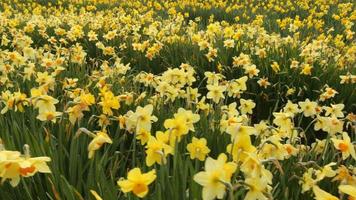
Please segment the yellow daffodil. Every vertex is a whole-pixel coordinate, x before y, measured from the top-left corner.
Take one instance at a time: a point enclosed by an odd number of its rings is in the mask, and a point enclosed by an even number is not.
[[[345,106],[343,105],[345,104],[333,104],[329,107],[324,107],[325,111],[326,111],[325,116],[329,116],[330,115],[337,118],[343,118],[344,116],[343,112],[342,112]]]
[[[231,175],[235,172],[236,168],[236,164],[231,162],[226,163],[227,159],[226,154],[220,154],[217,160],[211,159],[213,158],[208,157],[205,162],[205,171],[200,172],[194,175],[194,181],[203,186],[203,200],[212,200],[215,198],[221,199],[225,196],[226,185],[230,184]]]
[[[313,191],[315,196],[315,200],[338,200],[340,199],[336,197],[325,191],[321,189],[316,185],[314,186],[313,187]]]
[[[184,117],[186,120],[185,124],[188,126],[190,131],[195,131],[194,127],[194,123],[197,123],[200,119],[200,118],[199,114],[195,114],[190,110],[186,110],[183,108],[179,108],[178,111],[174,116],[176,118]]]
[[[89,153],[88,156],[89,159],[93,158],[95,151],[101,148],[101,147],[104,143],[108,143],[111,144],[112,142],[111,138],[109,137],[107,133],[102,131],[98,131],[92,141],[89,143],[88,148]]]
[[[254,177],[256,178],[247,178],[245,181],[245,183],[248,187],[248,191],[244,199],[247,200],[257,200],[255,199],[263,200],[267,200],[266,194],[268,194],[268,185],[264,178],[260,178]]]
[[[207,142],[205,138],[197,139],[199,138],[193,137],[192,140],[192,142],[187,145],[187,149],[190,155],[191,160],[192,159],[196,159],[194,158],[201,160],[199,161],[204,161],[206,156],[210,151],[210,150],[207,146]]]
[[[318,105],[316,102],[313,102],[308,99],[307,98],[304,102],[300,102],[298,103],[304,115],[304,116],[308,117],[312,116],[316,114],[316,110]]]
[[[349,199],[351,200],[355,200],[356,198],[356,186],[354,185],[339,185],[338,190],[339,188],[339,191],[345,194],[349,195]]]
[[[255,108],[256,104],[251,100],[250,99],[246,100],[244,99],[240,99],[240,104],[239,108],[242,114],[252,114],[253,112],[253,108]]]
[[[155,170],[151,170],[150,172],[144,173],[141,172],[140,168],[134,168],[128,172],[127,179],[125,180],[119,180],[117,183],[120,188],[122,192],[126,193],[131,192],[135,194],[137,196],[141,198],[145,197],[148,194],[149,190],[148,186],[156,179],[156,175]]]
[[[96,134],[93,133],[85,128],[80,128],[77,132],[76,136],[74,137],[78,137],[80,135],[78,134],[84,133],[93,138],[91,142],[89,143],[88,148],[88,158],[91,159],[93,158],[95,151],[96,151],[101,148],[103,144],[107,143],[112,144],[112,141],[108,134],[107,134],[105,130],[103,131],[97,131]]]
[[[292,130],[294,127],[294,125],[292,121],[292,115],[288,113],[283,113],[283,112],[278,113],[274,112],[273,115],[275,117],[273,121],[273,123],[279,127],[280,127],[281,131],[286,131],[287,133],[287,134],[292,132]]]
[[[266,181],[268,183],[272,183],[272,180],[273,176],[271,172],[266,169],[265,168],[263,165],[261,160],[259,159],[257,154],[255,153],[246,153],[247,155],[240,167],[241,167],[241,171],[243,172],[245,177],[254,178],[266,179],[262,181]]]
[[[63,114],[60,112],[46,111],[42,111],[44,112],[40,112],[38,116],[36,118],[42,121],[53,121],[51,122],[55,123],[57,118]]]
[[[138,106],[136,109],[136,112],[130,113],[128,117],[126,122],[126,126],[130,128],[128,129],[135,129],[136,132],[138,132],[142,130],[151,131],[152,122],[153,122],[157,121],[157,117],[152,115],[153,107],[154,106],[150,104],[143,107]]]
[[[284,106],[283,110],[285,113],[289,113],[292,117],[296,114],[298,114],[300,111],[299,107],[298,109],[298,104],[291,103],[293,102],[289,100],[288,100],[287,104]]]
[[[146,144],[150,138],[151,134],[150,132],[144,129],[140,129],[136,134],[136,138],[140,140],[142,145]]]
[[[169,154],[173,154],[173,148],[166,143],[165,139],[166,138],[161,136],[156,138],[152,136],[151,136],[147,143],[146,148],[146,164],[147,166],[151,166],[155,163],[161,164],[165,164],[166,162],[166,156]]]
[[[261,70],[257,69],[256,65],[252,64],[248,65],[246,65],[243,67],[245,71],[245,75],[246,73],[250,79],[251,78],[255,76],[259,76],[258,75],[260,71]]]
[[[113,113],[112,109],[116,110],[120,108],[120,105],[118,97],[114,96],[114,94],[110,91],[103,90],[101,96],[102,94],[101,100],[98,104],[102,106],[103,112],[103,114],[112,115],[113,115]]]
[[[314,67],[308,64],[304,64],[302,65],[302,69],[300,73],[300,74],[307,75],[311,75],[311,73],[313,68]]]
[[[273,62],[271,65],[272,70],[276,73],[278,73],[280,71],[280,67],[278,63],[277,62]]]
[[[214,85],[207,85],[207,89],[210,91],[207,93],[207,99],[212,99],[214,103],[219,103],[220,100],[225,98],[225,97],[223,93],[225,92],[226,88],[226,86]]]
[[[268,80],[268,78],[261,78],[256,82],[258,83],[260,87],[262,87],[266,89],[267,87],[271,85],[271,84]]]
[[[188,134],[189,130],[188,124],[185,122],[187,121],[185,116],[183,115],[178,115],[178,116],[172,119],[169,119],[165,120],[164,125],[165,128],[170,130],[171,132],[171,138],[174,140],[171,142],[175,142],[175,140],[180,141],[182,136]]]
[[[245,132],[240,132],[242,133],[237,134],[235,138],[232,139],[232,144],[229,144],[227,147],[227,152],[231,154],[233,158],[234,161],[245,161],[243,160],[247,157],[247,153],[252,153],[256,151],[256,148],[252,145],[251,141],[250,136],[249,134]]]
[[[46,95],[42,95],[37,97],[34,99],[34,104],[35,108],[38,108],[40,113],[48,111],[54,111],[56,110],[55,105],[56,104],[59,102],[58,100],[50,96]]]
[[[51,171],[46,163],[52,160],[48,157],[30,157],[29,153],[29,149],[28,145],[25,145],[25,155],[21,155],[20,152],[12,151],[0,150],[0,172],[1,182],[3,182],[10,178],[10,184],[14,187],[18,185],[21,177],[28,177],[32,176],[37,173],[51,173]]]
[[[316,170],[315,173],[317,177],[317,180],[321,180],[325,178],[323,177],[333,177],[337,174],[336,173],[332,168],[332,166],[334,166],[338,163],[332,162],[324,166],[319,170]]]
[[[314,169],[312,168],[310,168],[305,172],[304,173],[301,180],[299,181],[299,184],[303,185],[302,186],[302,193],[306,192],[310,190],[314,187],[317,182],[313,177],[313,176],[315,173]]]

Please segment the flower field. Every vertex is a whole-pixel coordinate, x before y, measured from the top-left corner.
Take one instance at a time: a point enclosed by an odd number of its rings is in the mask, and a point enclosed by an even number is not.
[[[0,200],[114,200],[118,199],[187,200],[239,199],[248,200],[310,200],[356,200],[356,2],[346,0],[282,0],[248,0],[27,0],[1,0],[0,8]]]

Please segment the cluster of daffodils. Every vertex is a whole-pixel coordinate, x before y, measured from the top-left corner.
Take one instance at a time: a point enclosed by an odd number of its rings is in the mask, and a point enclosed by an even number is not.
[[[15,188],[0,186],[0,193],[10,198],[21,196],[21,177],[31,177],[38,173],[54,173],[44,179],[33,179],[26,195],[29,200],[34,194],[53,199],[90,199],[92,194],[97,200],[122,198],[175,199],[239,199],[252,200],[313,198],[317,200],[356,199],[356,141],[355,86],[356,82],[355,3],[350,1],[273,0],[263,1],[178,0],[174,1],[138,0],[117,1],[103,0],[51,1],[20,1],[2,0],[0,5],[0,137],[6,147],[19,148],[25,144],[38,147],[35,152],[54,157],[31,157],[26,146],[24,153],[5,150],[0,143],[0,177],[3,184],[11,184]],[[46,164],[51,161],[51,168]]]
[[[50,162],[52,160],[48,157],[31,157],[29,153],[29,146],[27,145],[24,146],[25,154],[23,155],[17,151],[13,151],[5,150],[1,143],[0,156],[0,175],[1,181],[3,184],[6,180],[10,180],[10,184],[14,187],[18,185],[22,177],[29,177],[33,176],[37,173],[52,173],[46,162]]]

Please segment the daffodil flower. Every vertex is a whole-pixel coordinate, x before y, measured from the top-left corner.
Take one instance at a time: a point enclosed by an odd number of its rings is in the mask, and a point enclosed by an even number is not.
[[[127,179],[123,180],[124,179],[117,181],[118,186],[120,187],[121,191],[125,193],[132,192],[137,196],[141,198],[145,197],[148,194],[149,190],[148,186],[156,179],[156,175],[155,170],[151,170],[150,172],[144,173],[141,172],[140,168],[134,168],[128,172]]]

